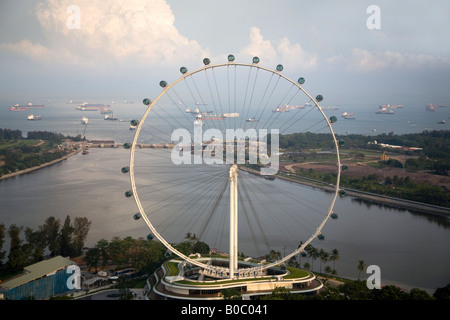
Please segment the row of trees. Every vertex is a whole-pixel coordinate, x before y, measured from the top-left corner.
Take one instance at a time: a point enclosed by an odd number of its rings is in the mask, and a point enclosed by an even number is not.
[[[23,138],[22,133],[23,132],[19,130],[5,129],[0,128],[0,141],[7,141],[14,140],[18,140]]]
[[[76,217],[72,222],[70,216],[67,216],[62,224],[58,218],[50,217],[46,219],[44,224],[40,226],[35,230],[29,227],[18,226],[12,223],[8,228],[2,223],[0,225],[0,267],[5,271],[12,273],[21,271],[26,265],[32,264],[42,260],[45,255],[55,256],[59,255],[73,257],[80,256],[91,225],[91,222],[86,217]],[[8,252],[7,261],[4,265],[2,262],[6,255],[6,251],[1,251],[6,238],[8,235],[10,242],[10,246]],[[25,240],[21,239],[24,234]]]
[[[43,140],[57,142],[61,142],[65,138],[63,134],[53,132],[45,131],[29,131],[27,134],[27,139],[34,140]],[[0,141],[19,140],[24,139],[22,131],[17,129],[6,129],[0,128]]]

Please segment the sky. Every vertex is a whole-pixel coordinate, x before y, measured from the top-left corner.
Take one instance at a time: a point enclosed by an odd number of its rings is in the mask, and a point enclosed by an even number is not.
[[[179,68],[184,65],[190,70],[201,68],[203,58],[209,57],[213,64],[225,63],[228,54],[235,54],[237,62],[251,63],[252,56],[259,56],[262,66],[275,69],[277,64],[283,64],[285,76],[295,79],[302,75],[307,81],[307,90],[315,94],[319,92],[332,104],[392,104],[425,103],[450,104],[450,23],[448,17],[450,2],[446,0],[423,1],[357,0],[308,1],[304,0],[230,0],[226,1],[192,0],[0,0],[0,105],[50,98],[69,99],[118,99],[139,100],[143,97],[152,97],[160,93],[159,80],[165,80],[170,83],[180,77]],[[374,4],[378,10],[371,9]]]

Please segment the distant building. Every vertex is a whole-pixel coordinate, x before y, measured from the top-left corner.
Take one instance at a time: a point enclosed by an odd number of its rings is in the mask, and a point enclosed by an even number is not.
[[[56,257],[33,264],[24,268],[24,273],[0,284],[0,294],[6,300],[46,299],[56,295],[74,291],[68,287],[67,282],[71,281],[70,277],[74,275],[73,271],[68,271],[67,268],[72,265],[76,265],[74,262],[61,256]]]

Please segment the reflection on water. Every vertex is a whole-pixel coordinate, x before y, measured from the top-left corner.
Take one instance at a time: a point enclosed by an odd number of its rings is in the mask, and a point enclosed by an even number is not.
[[[77,155],[59,164],[25,175],[5,180],[0,182],[0,221],[7,226],[11,224],[34,228],[42,224],[47,217],[54,216],[63,221],[67,215],[87,217],[92,223],[86,245],[91,246],[102,238],[109,240],[116,236],[144,237],[150,232],[142,220],[136,221],[131,217],[137,210],[134,200],[125,198],[123,193],[130,188],[129,176],[121,173],[120,168],[129,163],[129,150],[120,149],[91,149],[89,155]],[[381,269],[382,284],[394,283],[407,288],[417,287],[431,291],[450,283],[450,222],[447,218],[421,214],[366,202],[346,197],[339,197],[334,208],[340,219],[328,221],[323,230],[325,241],[314,240],[312,244],[327,251],[338,249],[341,257],[335,264],[338,275],[356,279],[358,275],[358,260],[364,260],[367,265],[377,264]],[[261,220],[268,219],[273,228],[266,228],[270,247],[283,253],[291,252],[299,243],[303,227],[312,228],[318,221],[305,217],[301,221],[304,225],[293,223],[294,219],[288,213],[292,211],[313,212],[315,208],[301,207],[292,207],[290,200],[294,196],[320,205],[323,198],[323,207],[327,207],[329,193],[276,179],[272,181],[249,175],[246,191],[254,193],[254,199],[268,199],[272,206],[263,209],[255,200],[256,211],[261,213]],[[263,238],[259,238],[258,249],[254,244],[250,231],[240,234],[239,251],[251,255],[266,254],[268,249]],[[227,212],[224,208],[215,218],[214,227],[204,232],[208,241],[227,250],[227,241],[215,242],[220,223],[227,225]],[[243,208],[240,212],[240,227],[245,228],[256,223],[248,224]],[[264,216],[270,212],[280,212],[275,220]],[[318,259],[314,264],[315,269],[320,268]],[[248,173],[241,173],[243,179]],[[366,278],[364,271],[360,278]],[[199,224],[203,219],[199,215]],[[224,239],[227,234],[224,227]]]

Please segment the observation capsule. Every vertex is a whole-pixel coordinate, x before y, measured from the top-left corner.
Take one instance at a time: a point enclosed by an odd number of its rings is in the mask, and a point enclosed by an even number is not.
[[[346,165],[343,165],[342,168],[342,170],[347,170],[350,168]]]
[[[340,147],[343,147],[345,145],[345,141],[341,140],[338,142],[338,143]]]
[[[130,143],[124,143],[123,146],[124,149],[130,149],[131,145]]]
[[[148,234],[147,236],[147,240],[151,241],[154,237],[152,234]]]
[[[133,194],[134,193],[130,190],[129,190],[125,192],[125,196],[128,198],[132,196]]]
[[[331,216],[332,219],[335,220],[339,217],[338,216],[336,213],[332,213]]]
[[[307,254],[304,250],[302,253],[301,251],[301,256],[304,257],[308,256],[307,255]]]
[[[210,63],[211,62],[209,58],[204,58],[203,61],[204,65],[209,65]]]
[[[126,167],[122,167],[121,172],[125,174],[126,173],[128,173],[130,169],[129,166],[124,166]]]
[[[141,218],[141,214],[140,213],[136,213],[133,215],[133,219],[135,220],[139,220]]]
[[[281,72],[283,69],[283,65],[280,64],[276,66],[276,70],[279,72]]]
[[[301,76],[298,80],[298,82],[301,86],[302,85],[305,83],[305,79],[302,77]]]
[[[235,60],[235,56],[231,54],[229,55],[228,56],[228,60],[229,62],[233,62]]]
[[[259,57],[255,56],[254,58],[253,56],[252,63],[255,64],[256,64],[260,62],[260,61]]]
[[[143,99],[143,104],[145,105],[149,105],[151,102],[151,100],[147,98]]]
[[[131,120],[130,123],[130,125],[134,126],[138,126],[139,122],[138,120]]]
[[[164,81],[160,81],[160,83],[159,83],[161,87],[165,88],[167,86],[167,82],[163,80]]]
[[[337,120],[336,116],[331,116],[330,118],[330,122],[333,123],[335,123]]]
[[[183,74],[187,73],[188,69],[185,67],[181,67],[180,70],[181,73]]]
[[[316,101],[319,102],[323,101],[323,96],[321,95],[317,95],[316,97]]]
[[[323,234],[319,234],[318,237],[319,240],[324,240],[325,238]]]

